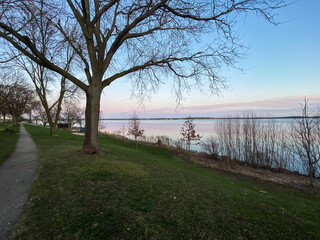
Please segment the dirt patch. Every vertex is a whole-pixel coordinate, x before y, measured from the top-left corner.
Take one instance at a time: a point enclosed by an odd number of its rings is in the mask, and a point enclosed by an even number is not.
[[[320,179],[314,179],[313,187],[310,186],[309,176],[303,175],[296,172],[292,172],[282,169],[279,171],[275,169],[269,169],[263,168],[253,167],[245,163],[240,161],[232,160],[221,157],[213,157],[207,154],[203,153],[193,153],[192,161],[203,166],[221,170],[228,171],[234,173],[257,178],[263,180],[270,181],[275,183],[289,186],[294,188],[308,191],[316,193],[320,195]]]

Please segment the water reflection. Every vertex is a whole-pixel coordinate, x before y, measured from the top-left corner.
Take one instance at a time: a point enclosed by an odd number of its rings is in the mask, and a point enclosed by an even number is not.
[[[174,140],[181,138],[180,131],[183,124],[185,120],[140,120],[140,126],[145,130],[144,134],[146,137],[157,136],[166,136],[171,138]],[[204,139],[217,134],[216,125],[219,120],[213,119],[208,120],[208,119],[193,120],[195,127],[196,132],[200,134]],[[123,126],[128,127],[130,121],[126,120],[101,120],[100,131],[109,133],[113,134],[120,130]],[[283,125],[288,125],[293,120],[287,119],[279,119],[276,124]],[[263,119],[265,120],[259,120],[266,124],[271,120]]]

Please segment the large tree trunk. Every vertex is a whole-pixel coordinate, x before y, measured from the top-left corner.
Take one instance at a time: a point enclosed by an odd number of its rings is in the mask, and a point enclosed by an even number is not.
[[[87,89],[86,94],[87,99],[86,100],[85,125],[85,138],[82,150],[81,152],[85,154],[94,154],[103,155],[103,153],[100,149],[98,135],[98,128],[100,109],[100,103],[101,93],[102,89],[101,84],[91,84],[91,86]]]
[[[57,125],[58,124],[54,122],[50,114],[50,112],[48,116],[48,113],[47,113],[48,121],[50,129],[50,136],[57,136],[56,131]],[[49,113],[49,109],[48,111],[46,108],[46,112],[47,110]]]
[[[12,121],[13,125],[16,125],[18,121],[17,122],[18,117],[14,114],[12,112]]]
[[[50,136],[57,136],[56,132],[57,126],[57,124],[56,123],[52,123],[48,125],[50,125]]]

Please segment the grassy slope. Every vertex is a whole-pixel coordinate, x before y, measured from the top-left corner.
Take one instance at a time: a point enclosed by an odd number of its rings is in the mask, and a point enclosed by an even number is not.
[[[0,164],[7,159],[8,159],[14,150],[16,145],[16,142],[19,136],[18,134],[7,132],[3,131],[7,128],[9,128],[15,131],[15,132],[19,132],[19,126],[13,126],[12,127],[11,122],[0,122]]]
[[[92,157],[80,155],[77,151],[81,148],[83,137],[60,131],[58,137],[49,137],[48,129],[26,126],[39,148],[40,160],[40,168],[21,222],[15,232],[15,239],[320,239],[320,210],[319,197],[252,179],[239,178],[199,167],[193,164],[185,162],[166,150],[142,145],[137,152],[134,145],[130,143],[123,144],[120,140],[101,135],[101,147],[107,154],[103,157]]]

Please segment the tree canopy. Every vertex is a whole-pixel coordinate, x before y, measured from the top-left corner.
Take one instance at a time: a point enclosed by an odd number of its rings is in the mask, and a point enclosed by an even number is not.
[[[15,80],[11,83],[0,84],[0,105],[1,109],[4,108],[5,112],[11,114],[13,122],[15,125],[17,123],[19,118],[22,114],[30,112],[33,107],[33,103],[35,102],[35,95],[33,90],[29,87],[22,84],[17,80]]]
[[[100,153],[97,135],[101,93],[104,87],[123,77],[128,76],[133,80],[133,94],[142,99],[154,90],[168,78],[174,79],[174,89],[178,102],[182,98],[184,91],[190,87],[189,79],[193,79],[200,87],[204,83],[208,83],[209,89],[215,94],[223,85],[223,78],[218,76],[218,71],[223,63],[233,67],[241,52],[241,45],[238,40],[234,26],[241,17],[249,12],[253,12],[274,23],[274,10],[284,6],[284,1],[280,0],[206,0],[202,1],[166,0],[69,0],[65,2],[60,0],[9,0],[0,2],[0,37],[20,54],[45,67],[62,75],[85,91],[87,99],[86,112],[86,134],[83,152],[88,153]],[[72,48],[75,53],[75,68],[65,69],[65,50],[67,46]],[[52,39],[46,53],[42,51],[39,41],[50,33]],[[80,68],[84,74],[78,74]]]

